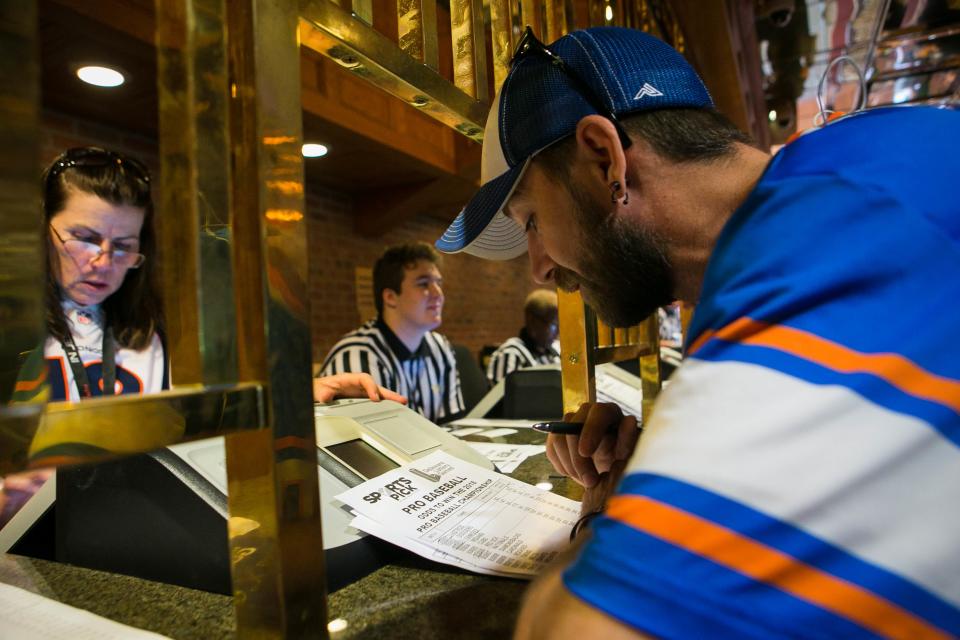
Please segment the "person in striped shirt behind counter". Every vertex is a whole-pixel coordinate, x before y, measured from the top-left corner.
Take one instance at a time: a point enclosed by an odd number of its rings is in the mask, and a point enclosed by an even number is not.
[[[525,323],[518,336],[510,338],[498,347],[491,355],[486,374],[490,384],[494,385],[515,370],[542,364],[554,364],[560,362],[560,355],[556,347],[558,332],[558,310],[557,295],[555,291],[544,289],[537,289],[529,294],[525,301],[524,308]]]
[[[440,255],[429,245],[422,242],[389,247],[375,263],[373,275],[373,290],[378,316],[342,337],[328,352],[320,372],[320,377],[349,373],[365,373],[371,375],[376,384],[404,396],[410,408],[436,423],[452,420],[465,409],[454,354],[449,341],[442,335],[432,331],[441,324],[444,299],[440,269]]]
[[[840,118],[791,142],[771,158],[716,112],[704,85],[682,56],[663,42],[640,31],[609,27],[572,32],[546,47],[526,33],[486,124],[481,167],[481,189],[439,241],[438,248],[506,260],[527,251],[536,280],[580,291],[601,317],[613,326],[629,326],[675,298],[696,304],[683,361],[659,398],[638,442],[636,426],[608,404],[587,404],[571,419],[585,422],[581,436],[549,436],[548,453],[556,466],[585,485],[584,514],[604,509],[574,532],[578,544],[534,582],[520,614],[516,638],[960,638],[960,281],[959,114],[954,108],[882,107]]]

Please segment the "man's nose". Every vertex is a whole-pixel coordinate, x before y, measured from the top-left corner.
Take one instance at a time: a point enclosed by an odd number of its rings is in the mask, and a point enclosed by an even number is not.
[[[535,281],[539,284],[546,284],[553,281],[554,271],[556,264],[550,257],[543,246],[538,234],[536,232],[528,233],[528,253],[530,261],[532,274]]]

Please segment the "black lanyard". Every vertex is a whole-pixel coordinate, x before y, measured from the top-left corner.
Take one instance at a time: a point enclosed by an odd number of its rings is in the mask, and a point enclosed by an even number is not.
[[[103,333],[101,382],[102,380],[102,395],[114,395],[116,375],[115,344],[111,327],[105,327]],[[78,350],[69,330],[61,344],[64,350],[73,373],[75,382],[81,398],[88,398],[93,396],[89,379]]]

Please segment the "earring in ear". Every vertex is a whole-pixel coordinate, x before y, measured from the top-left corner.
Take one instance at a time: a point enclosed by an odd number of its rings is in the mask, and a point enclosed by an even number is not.
[[[614,181],[610,184],[611,196],[611,203],[617,203],[619,199],[617,195],[621,187],[619,181]]]
[[[619,203],[620,199],[618,193],[621,189],[621,185],[619,181],[614,181],[610,184],[611,194],[611,202],[615,204]],[[623,187],[623,199],[622,204],[627,205],[629,201],[629,195],[627,189]]]

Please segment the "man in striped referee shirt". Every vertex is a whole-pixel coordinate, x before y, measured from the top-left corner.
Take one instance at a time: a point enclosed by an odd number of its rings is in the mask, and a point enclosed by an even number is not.
[[[515,370],[542,364],[559,363],[560,355],[554,345],[558,335],[558,311],[557,294],[553,291],[545,289],[537,289],[528,295],[524,305],[525,323],[518,336],[509,338],[491,355],[486,374],[491,384],[495,384]]]
[[[375,263],[373,277],[374,298],[379,317],[365,323],[358,329],[343,336],[332,348],[325,359],[320,376],[348,373],[367,373],[380,386],[406,396],[409,407],[436,423],[451,419],[465,410],[453,351],[448,340],[432,330],[441,324],[444,299],[439,268],[440,255],[425,242],[391,246]]]

